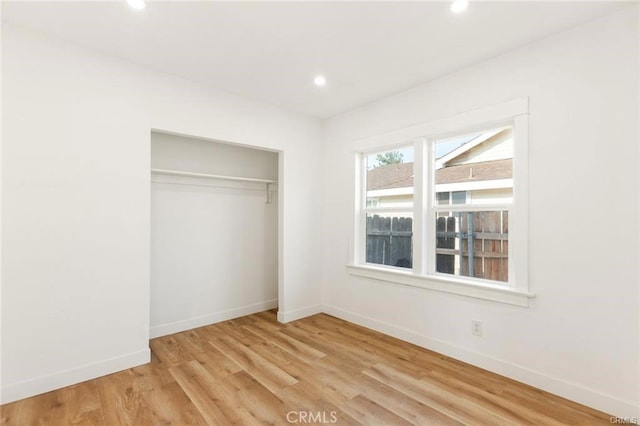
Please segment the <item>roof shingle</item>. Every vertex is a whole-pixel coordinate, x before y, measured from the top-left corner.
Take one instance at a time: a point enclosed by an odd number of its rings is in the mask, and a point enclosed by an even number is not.
[[[510,179],[513,175],[513,163],[512,159],[505,159],[475,163],[471,163],[446,167],[436,170],[435,177],[436,184],[441,184],[471,182],[505,179]],[[367,191],[409,187],[413,187],[414,171],[413,162],[409,163],[400,163],[377,167],[372,169],[367,172]]]

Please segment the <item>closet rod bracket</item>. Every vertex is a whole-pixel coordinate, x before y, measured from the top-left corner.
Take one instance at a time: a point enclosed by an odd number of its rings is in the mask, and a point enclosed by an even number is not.
[[[269,182],[267,182],[266,185],[266,204],[271,204],[272,202],[272,187],[273,183]]]

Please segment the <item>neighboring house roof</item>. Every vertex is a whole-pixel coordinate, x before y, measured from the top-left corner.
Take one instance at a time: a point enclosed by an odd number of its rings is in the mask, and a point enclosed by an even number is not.
[[[465,164],[447,167],[437,170],[435,174],[436,184],[470,182],[505,179],[512,179],[512,159],[504,159],[491,161]]]
[[[470,141],[462,145],[456,149],[450,152],[446,155],[436,160],[436,170],[446,166],[447,163],[492,138],[505,130],[505,128],[498,129],[480,134],[476,137]]]
[[[385,189],[389,189],[409,187],[413,186],[413,162],[408,163],[400,163],[383,166],[379,166],[372,169],[367,172],[367,190],[369,191]]]
[[[475,182],[494,181],[512,179],[513,172],[513,159],[504,157],[509,154],[510,145],[506,147],[507,151],[503,145],[511,142],[511,128],[506,127],[485,132],[467,142],[436,161],[435,184],[439,185]],[[375,167],[367,172],[367,191],[377,191],[413,187],[414,172],[413,162],[408,162]]]
[[[465,164],[447,167],[435,171],[435,176],[436,184],[440,184],[470,182],[506,179],[511,179],[513,170],[512,159],[506,159],[483,162]],[[409,187],[413,186],[413,162],[409,163],[402,163],[376,167],[368,171],[367,178],[367,190],[369,191]]]

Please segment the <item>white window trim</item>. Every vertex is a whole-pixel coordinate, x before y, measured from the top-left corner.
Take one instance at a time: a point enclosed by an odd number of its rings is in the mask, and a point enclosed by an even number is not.
[[[369,191],[369,196],[372,197],[393,196],[400,195],[413,195],[413,188],[409,187],[403,187],[401,188],[385,189]]]
[[[356,142],[351,146],[356,158],[355,167],[354,230],[351,234],[350,249],[350,258],[347,266],[349,273],[358,276],[402,285],[406,285],[521,306],[528,306],[529,299],[536,296],[528,290],[528,97],[515,100],[404,129]],[[509,212],[510,229],[509,244],[509,285],[503,285],[492,281],[437,273],[433,264],[436,256],[429,256],[429,250],[423,251],[433,241],[434,223],[425,229],[424,219],[433,211],[428,194],[430,173],[424,173],[424,164],[435,164],[430,160],[432,143],[427,141],[481,130],[507,123],[513,124],[514,138],[513,171],[514,176],[513,203],[505,207]],[[366,210],[366,191],[362,190],[362,185],[366,180],[366,172],[362,160],[362,155],[384,151],[406,145],[414,141],[414,182],[423,182],[414,190],[413,230],[414,234],[413,257],[413,269],[406,269],[365,263],[365,250],[366,220],[362,219]],[[499,206],[492,204],[473,206],[473,210],[494,210]],[[441,206],[450,209],[455,206]]]
[[[492,189],[511,188],[513,185],[513,179],[502,179],[498,180],[491,180],[472,182],[460,183],[438,184],[435,186],[436,192],[445,192],[468,191],[488,189]]]
[[[384,213],[404,213],[411,212],[415,215],[415,208],[411,206],[407,206],[367,207],[367,192],[361,185],[357,185],[356,191],[360,194],[360,204],[356,209],[356,221],[360,223],[359,231],[361,236],[366,236],[366,218],[367,214]],[[360,182],[366,183],[367,166],[366,161],[367,153],[360,153],[357,156],[357,168]],[[404,143],[380,150],[376,150],[375,153],[409,147],[412,143],[404,141]],[[383,195],[389,195],[398,189],[388,190],[369,191],[368,194],[377,197]],[[359,253],[355,255],[358,260],[358,264],[367,265],[365,261],[365,250],[359,248]],[[402,188],[401,192],[407,194],[413,194],[413,188]],[[415,216],[413,220],[414,232],[415,235]]]

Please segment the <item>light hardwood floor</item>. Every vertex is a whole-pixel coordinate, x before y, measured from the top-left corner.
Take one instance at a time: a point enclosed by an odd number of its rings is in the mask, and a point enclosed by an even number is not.
[[[2,425],[152,425],[307,424],[311,419],[316,423],[383,425],[503,425],[520,424],[543,425],[575,425],[610,424],[608,415],[469,365],[359,326],[322,314],[284,325],[277,322],[275,312],[270,311],[151,340],[152,363],[0,407]]]

